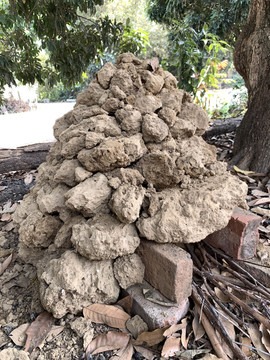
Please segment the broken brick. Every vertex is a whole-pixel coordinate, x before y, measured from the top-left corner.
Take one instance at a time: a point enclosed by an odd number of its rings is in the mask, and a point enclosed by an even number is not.
[[[191,295],[191,290],[193,263],[190,256],[186,251],[174,244],[159,244],[151,241],[141,240],[140,246],[137,250],[138,254],[140,255],[145,266],[145,280],[149,282],[153,287],[161,292],[167,298],[174,302],[180,303]]]
[[[154,329],[172,325],[178,323],[186,314],[189,308],[189,302],[188,298],[184,299],[180,304],[175,304],[175,306],[166,306],[157,304],[145,298],[143,293],[143,289],[148,289],[158,294],[158,296],[164,298],[164,303],[167,303],[171,301],[164,297],[148,283],[144,280],[143,284],[138,284],[130,287],[126,290],[133,299],[132,312],[130,313],[138,315],[147,323],[149,330],[154,330]]]
[[[236,259],[249,259],[253,257],[256,253],[256,249],[259,239],[259,235],[258,228],[262,218],[248,211],[238,208],[237,207],[234,211],[228,224],[226,227],[207,236],[205,240],[211,245],[224,251],[228,255]]]

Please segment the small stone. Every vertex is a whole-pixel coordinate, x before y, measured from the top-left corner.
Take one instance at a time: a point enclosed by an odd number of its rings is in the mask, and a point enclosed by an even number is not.
[[[75,169],[75,181],[78,183],[82,182],[93,175],[94,174],[90,172],[83,168],[83,167],[80,166]]]
[[[159,98],[155,97],[151,95],[145,95],[143,96],[137,97],[135,102],[134,107],[143,113],[153,113],[162,107],[162,103]]]
[[[120,286],[125,289],[133,285],[142,283],[145,271],[145,267],[140,257],[136,254],[129,255],[123,256],[116,259],[113,266],[115,278],[116,278]]]
[[[142,319],[139,315],[135,315],[135,316],[127,320],[126,325],[127,330],[130,332],[135,339],[142,333],[148,331],[148,327],[147,325]]]
[[[113,76],[117,69],[116,68],[112,63],[108,62],[102,67],[103,68],[96,73],[97,79],[99,83],[104,89],[108,89],[111,79]]]
[[[175,124],[176,120],[176,112],[168,107],[164,107],[158,112],[158,116],[169,126],[173,126]]]
[[[76,185],[75,174],[75,169],[80,165],[77,159],[74,159],[70,160],[65,160],[57,171],[54,177],[54,181],[59,182],[65,183],[67,185],[71,187]]]
[[[60,258],[54,259],[48,262],[45,270],[38,275],[40,284],[40,293],[42,305],[47,311],[52,313],[55,318],[61,318],[68,313],[76,314],[82,311],[83,307],[86,307],[93,303],[104,303],[108,304],[113,303],[117,300],[119,293],[119,287],[113,275],[112,263],[110,260],[96,261],[90,261],[72,251],[67,250]]]
[[[116,214],[118,218],[121,222],[129,224],[135,222],[139,216],[141,207],[143,202],[145,192],[144,188],[128,184],[124,184],[119,186],[113,194],[109,203],[111,210]]]
[[[97,213],[101,211],[106,211],[106,206],[110,198],[111,194],[111,189],[109,185],[106,176],[100,173],[98,173],[85,180],[67,192],[65,196],[66,200],[66,206],[71,209],[80,212],[85,216],[92,216]]]
[[[156,142],[158,143],[165,139],[169,132],[169,128],[168,127],[163,120],[162,120],[155,114],[146,114],[143,118],[142,126],[142,130],[143,136],[145,142]]]
[[[90,320],[86,318],[82,317],[79,317],[70,323],[71,330],[72,329],[78,336],[83,338],[83,346],[85,350],[89,344],[92,340],[94,336],[94,329],[92,324]]]
[[[107,214],[100,214],[87,222],[88,223],[73,226],[71,240],[77,252],[86,258],[91,260],[114,259],[120,256],[134,253],[135,250],[138,246],[140,241],[134,224],[124,224],[112,216]]]
[[[105,138],[104,134],[100,133],[92,132],[90,132],[86,134],[85,139],[85,147],[88,149],[90,149],[101,143]]]
[[[22,350],[18,350],[15,348],[8,348],[1,351],[0,352],[0,360],[30,360],[28,353]]]

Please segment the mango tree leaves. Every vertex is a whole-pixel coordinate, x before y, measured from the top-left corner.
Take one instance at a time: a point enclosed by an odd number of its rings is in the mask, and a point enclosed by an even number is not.
[[[24,350],[29,352],[31,353],[34,349],[40,345],[48,334],[52,327],[54,322],[54,320],[53,316],[49,313],[45,311],[39,315],[31,324],[26,331],[27,339],[25,344],[25,348]]]
[[[88,318],[92,321],[98,323],[107,324],[107,325],[115,328],[124,329],[125,327],[126,322],[130,317],[127,313],[120,309],[114,306],[110,305],[97,304],[93,304],[83,309],[83,313],[84,317]]]
[[[122,333],[114,331],[110,331],[106,334],[102,334],[97,336],[88,346],[86,350],[86,355],[90,354],[94,355],[105,351],[120,349],[122,348],[126,348],[129,342],[130,338],[129,334],[125,333]]]

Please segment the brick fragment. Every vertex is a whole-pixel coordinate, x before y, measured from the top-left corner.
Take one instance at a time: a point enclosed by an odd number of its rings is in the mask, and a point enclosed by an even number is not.
[[[205,239],[209,244],[217,248],[222,249],[225,253],[233,258],[241,260],[242,259],[248,259],[252,258],[255,254],[257,245],[259,241],[259,236],[258,227],[261,221],[261,217],[240,208],[235,208],[235,209],[227,226],[221,230],[217,231],[210,235]]]
[[[132,315],[138,315],[145,321],[148,326],[149,330],[154,330],[154,329],[175,324],[179,322],[186,314],[189,308],[189,302],[188,298],[184,299],[180,304],[176,304],[170,307],[157,304],[152,302],[144,297],[143,293],[143,289],[149,289],[157,293],[164,300],[165,304],[171,301],[164,297],[148,283],[145,280],[142,284],[138,284],[130,287],[126,290],[129,295],[133,298]]]
[[[140,255],[145,266],[145,280],[151,284],[154,288],[158,290],[166,297],[172,301],[180,304],[180,303],[191,295],[192,274],[193,268],[193,263],[189,254],[184,250],[174,244],[159,244],[152,241],[142,240],[137,251],[139,255]]]

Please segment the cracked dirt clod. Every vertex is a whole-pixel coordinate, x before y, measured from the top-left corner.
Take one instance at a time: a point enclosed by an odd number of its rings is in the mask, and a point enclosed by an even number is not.
[[[57,140],[52,147],[45,163],[40,166],[35,185],[19,206],[13,217],[20,236],[20,255],[36,264],[39,276],[41,301],[44,307],[58,318],[69,312],[74,314],[93,302],[113,303],[117,299],[119,288],[116,278],[124,288],[134,276],[134,269],[126,259],[132,259],[142,236],[151,241],[181,243],[197,242],[226,225],[235,206],[243,205],[247,189],[246,185],[227,172],[224,165],[216,161],[215,148],[210,146],[200,137],[208,126],[208,118],[203,109],[192,103],[191,96],[184,91],[177,89],[177,82],[173,75],[159,67],[150,71],[149,60],[141,61],[129,53],[118,56],[116,64],[108,63],[98,72],[96,78],[85,91],[79,94],[74,109],[56,121],[53,131]],[[117,267],[118,263],[125,264],[125,272],[121,274]],[[48,259],[47,263],[34,261],[35,254],[38,259]],[[86,282],[85,278],[92,278],[91,282]]]

